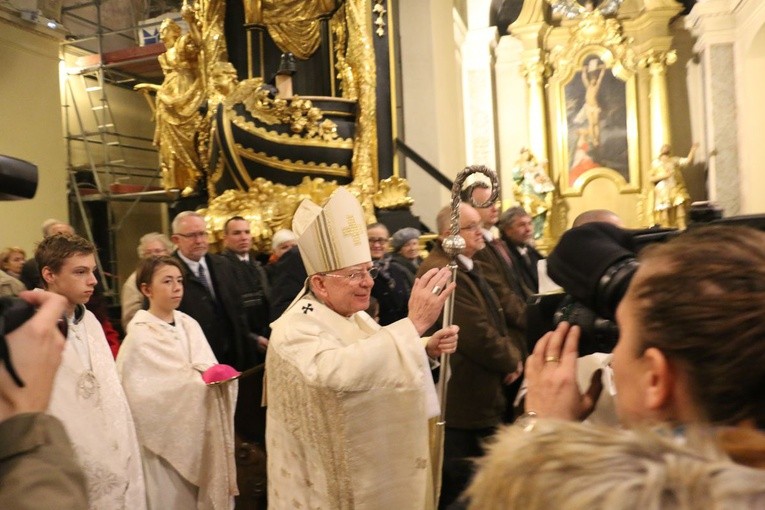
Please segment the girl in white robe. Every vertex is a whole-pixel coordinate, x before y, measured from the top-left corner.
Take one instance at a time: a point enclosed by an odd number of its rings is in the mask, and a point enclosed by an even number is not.
[[[178,262],[169,256],[142,261],[137,273],[136,284],[149,301],[149,311],[139,310],[131,321],[117,360],[117,368],[134,417],[142,451],[149,509],[176,510],[198,509],[227,510],[233,507],[233,498],[237,493],[234,451],[234,413],[238,382],[233,381],[214,386],[206,386],[201,374],[218,363],[198,323],[191,317],[174,309],[179,305],[183,292],[183,276]]]

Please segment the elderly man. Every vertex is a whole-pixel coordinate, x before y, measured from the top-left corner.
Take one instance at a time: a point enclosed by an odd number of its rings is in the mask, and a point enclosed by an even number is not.
[[[491,435],[504,420],[507,404],[505,386],[513,383],[520,375],[522,352],[517,348],[522,339],[518,332],[511,332],[508,328],[499,298],[482,274],[482,268],[472,260],[485,245],[479,213],[472,206],[461,203],[459,216],[460,234],[465,240],[465,249],[458,258],[457,285],[454,303],[453,322],[460,327],[460,344],[451,360],[451,377],[448,385],[444,452],[443,483],[440,505],[443,509],[456,499],[467,484],[471,471],[471,458],[482,455],[482,441]],[[439,241],[420,267],[417,274],[423,275],[434,268],[445,267],[450,261]],[[441,242],[450,232],[451,207],[447,206],[440,211],[436,220]]]
[[[34,256],[26,261],[22,267],[21,274],[19,278],[29,290],[37,288],[43,288],[43,284],[41,280],[39,268]],[[44,221],[41,226],[43,239],[56,234],[64,234],[73,235],[75,232],[71,225],[58,219],[51,218]]]
[[[136,271],[133,271],[122,286],[121,293],[121,313],[122,327],[126,332],[129,323],[137,311],[142,308],[144,301],[143,296],[136,285]],[[141,237],[137,249],[139,259],[145,259],[149,258],[169,255],[173,248],[172,242],[163,234],[155,232],[151,232]]]
[[[246,338],[247,330],[245,323],[236,274],[229,261],[219,255],[209,254],[205,218],[199,214],[191,211],[185,211],[178,214],[172,222],[172,240],[177,248],[173,255],[180,260],[184,273],[184,291],[179,310],[189,315],[199,323],[218,361],[222,363],[231,365],[241,370],[251,367],[256,363],[257,358]]]
[[[428,271],[415,283],[409,303],[409,317],[382,328],[365,313],[377,270],[373,265],[365,233],[363,211],[357,199],[342,187],[333,194],[323,209],[309,200],[302,201],[292,223],[308,276],[305,289],[274,325],[266,361],[268,407],[267,446],[268,452],[269,504],[275,508],[305,508],[426,509],[434,505],[429,452],[428,418],[438,415],[438,405],[426,353],[433,357],[444,351],[453,352],[456,346],[457,327],[442,329],[426,340],[419,337],[434,323],[453,288],[446,269]]]
[[[502,237],[505,241],[512,259],[515,270],[519,278],[531,293],[537,293],[539,285],[537,267],[537,262],[545,257],[537,251],[531,243],[533,239],[534,230],[531,216],[521,206],[515,206],[502,213],[499,220],[499,227]]]

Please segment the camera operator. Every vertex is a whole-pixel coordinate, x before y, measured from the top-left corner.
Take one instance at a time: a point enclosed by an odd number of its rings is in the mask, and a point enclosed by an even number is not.
[[[54,377],[61,361],[64,339],[56,326],[65,309],[67,299],[52,292],[22,292],[21,297],[39,309],[33,317],[5,337],[9,354],[18,375],[24,382],[23,388],[18,386],[4,364],[0,365],[0,507],[17,510],[46,508],[69,509],[86,509],[87,505],[84,477],[75,458],[69,439],[61,423],[55,418],[45,413],[50,399]]]

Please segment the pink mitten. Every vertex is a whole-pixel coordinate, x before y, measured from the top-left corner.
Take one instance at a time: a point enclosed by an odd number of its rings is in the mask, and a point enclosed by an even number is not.
[[[228,365],[224,364],[218,364],[212,366],[203,372],[202,377],[205,383],[207,384],[224,381],[236,377],[240,375],[240,372]]]

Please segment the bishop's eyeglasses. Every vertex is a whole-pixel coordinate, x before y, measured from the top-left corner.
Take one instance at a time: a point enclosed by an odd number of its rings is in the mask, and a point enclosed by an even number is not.
[[[372,268],[366,269],[357,270],[350,274],[341,274],[325,273],[321,273],[322,276],[334,277],[339,278],[345,278],[352,283],[357,283],[361,281],[368,275],[373,279],[375,279],[379,273],[379,269],[377,266],[373,266]]]

